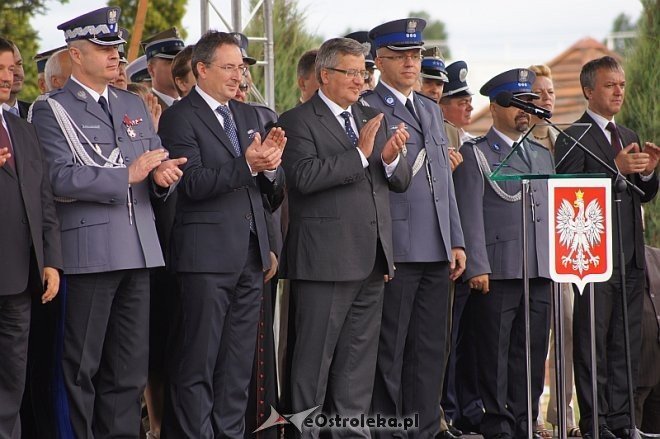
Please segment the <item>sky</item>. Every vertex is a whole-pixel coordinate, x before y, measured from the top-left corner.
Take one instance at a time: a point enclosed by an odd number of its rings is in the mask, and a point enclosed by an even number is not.
[[[326,38],[343,35],[346,30],[368,30],[384,22],[400,18],[406,18],[411,10],[428,12],[433,19],[444,21],[449,36],[448,40],[453,60],[461,59],[467,62],[469,68],[468,83],[475,92],[491,77],[500,72],[513,68],[548,62],[578,40],[588,36],[602,41],[610,32],[614,18],[623,12],[636,21],[643,9],[639,0],[561,0],[539,1],[485,0],[411,0],[399,2],[388,0],[297,0],[298,8],[306,14],[307,30]],[[32,20],[39,33],[41,50],[47,50],[63,44],[63,33],[56,29],[57,25],[83,13],[107,5],[105,0],[71,0],[65,5],[49,0],[49,12]],[[187,43],[194,43],[201,35],[200,0],[189,0],[187,13],[182,23],[188,32]],[[227,0],[209,0],[229,22],[231,1]],[[211,7],[210,28],[227,30]],[[249,0],[243,0],[243,17],[247,20]],[[479,96],[475,96],[477,105],[483,102]]]

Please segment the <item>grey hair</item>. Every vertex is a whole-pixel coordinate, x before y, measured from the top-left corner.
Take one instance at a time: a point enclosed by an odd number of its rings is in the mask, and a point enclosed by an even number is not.
[[[614,58],[610,56],[606,56],[589,61],[583,66],[580,75],[580,83],[585,97],[584,89],[587,88],[594,90],[595,86],[595,80],[597,71],[602,69],[612,71],[623,71],[621,64]]]
[[[62,76],[62,71],[61,54],[65,52],[68,54],[68,49],[61,49],[50,56],[46,63],[44,73],[44,77],[46,84],[47,90],[49,91],[53,90],[52,77],[55,76]]]
[[[324,69],[333,68],[338,64],[340,55],[365,56],[369,49],[362,44],[352,39],[344,38],[334,38],[324,42],[319,49],[316,57],[315,66],[315,72],[318,83],[322,85],[321,72]]]

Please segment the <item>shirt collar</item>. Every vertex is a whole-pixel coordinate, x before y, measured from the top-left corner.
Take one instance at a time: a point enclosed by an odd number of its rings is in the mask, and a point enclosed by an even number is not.
[[[606,126],[611,122],[616,125],[613,118],[609,120],[602,116],[587,108],[586,112],[597,124],[601,129],[601,130],[605,131],[606,130]]]
[[[389,85],[385,82],[381,80],[380,82],[392,93],[393,93],[397,100],[398,100],[405,106],[406,101],[409,100],[413,102],[414,105],[414,102],[413,98],[414,96],[414,91],[411,91],[409,95],[407,96],[406,96],[399,91]]]
[[[493,126],[492,128],[495,133],[510,147],[514,147],[513,146],[514,141],[515,143],[520,142],[522,136],[519,136],[518,139],[511,139],[511,138],[500,131]]]
[[[99,100],[100,96],[103,96],[109,103],[108,98],[108,87],[106,86],[103,92],[100,94],[94,90],[85,85],[72,75],[71,74],[70,78],[79,85],[86,91],[87,91],[94,100],[97,101]]]
[[[177,98],[174,98],[159,91],[154,88],[152,88],[152,92],[158,97],[168,106],[172,106],[177,100]]]
[[[213,111],[216,111],[217,109],[220,105],[224,105],[228,106],[228,102],[227,104],[222,104],[207,93],[201,88],[197,84],[194,88],[194,89],[202,98]]]
[[[13,106],[6,104],[8,103],[3,103],[0,107],[8,111],[9,111],[10,108],[15,108],[15,109],[20,111],[19,107],[18,106],[18,99],[16,99]]]
[[[330,109],[334,116],[340,116],[342,112],[348,111],[352,115],[352,110],[350,105],[347,109],[344,109],[329,98],[319,89],[318,92],[319,97],[323,100]]]

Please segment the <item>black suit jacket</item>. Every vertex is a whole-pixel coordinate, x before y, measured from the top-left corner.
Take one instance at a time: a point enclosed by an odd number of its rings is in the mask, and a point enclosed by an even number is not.
[[[18,99],[19,114],[22,119],[27,119],[28,114],[31,103],[19,100]]]
[[[54,204],[52,192],[41,148],[33,126],[20,118],[6,111],[3,111],[13,149],[16,168],[12,169],[7,163],[0,168],[0,216],[0,271],[0,295],[17,294],[25,291],[28,281],[30,265],[30,250],[33,246],[40,277],[44,266],[62,269],[62,261],[59,223]]]
[[[626,262],[630,261],[634,255],[636,268],[644,269],[644,240],[642,222],[641,203],[650,201],[654,198],[658,190],[658,175],[654,173],[650,181],[643,182],[639,174],[631,174],[626,177],[646,193],[643,198],[628,189],[621,195],[622,230]],[[608,173],[604,167],[577,147],[569,149],[574,143],[565,137],[560,135],[555,144],[555,162],[558,163],[557,172],[574,174],[583,173]],[[591,127],[581,140],[582,144],[611,166],[616,169],[614,160],[616,153],[603,132],[593,119],[585,112],[577,123],[592,123]],[[639,138],[635,132],[623,126],[617,124],[623,147],[633,142],[640,144]],[[614,237],[614,265],[618,266],[618,240]],[[567,133],[575,138],[579,137],[579,129],[568,129]],[[613,211],[613,224],[616,231],[617,223],[616,216]]]
[[[280,118],[279,123],[285,131],[288,141],[283,156],[283,166],[286,170],[289,206],[289,228],[282,256],[282,269],[285,278],[301,280],[326,281],[353,281],[366,279],[373,270],[379,239],[386,257],[389,275],[393,276],[392,228],[389,200],[389,189],[403,193],[411,181],[412,169],[402,156],[391,178],[387,179],[381,157],[382,149],[387,139],[384,120],[377,134],[373,152],[368,159],[369,167],[363,168],[358,150],[351,144],[345,131],[318,93],[309,101],[286,112]],[[380,113],[374,109],[354,103],[352,110],[358,130],[370,119]]]
[[[229,104],[236,124],[240,145],[244,153],[237,157],[231,143],[214,113],[198,92],[194,91],[164,112],[159,123],[159,135],[173,157],[185,157],[189,160],[183,169],[184,174],[178,188],[177,207],[170,245],[171,267],[178,272],[221,273],[241,271],[246,261],[250,235],[249,218],[253,213],[263,268],[270,268],[269,243],[262,193],[283,191],[284,177],[282,169],[278,168],[275,179],[272,183],[262,174],[252,177],[244,155],[245,150],[251,142],[250,135],[254,132],[259,132],[264,140],[265,132],[254,107],[232,100]]]

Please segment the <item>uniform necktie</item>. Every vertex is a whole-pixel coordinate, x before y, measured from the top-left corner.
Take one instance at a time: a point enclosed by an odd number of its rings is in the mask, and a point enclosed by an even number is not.
[[[616,127],[613,122],[609,122],[606,127],[606,128],[611,134],[611,144],[616,153],[617,153],[623,149],[622,144],[619,133]]]
[[[216,110],[222,115],[224,124],[224,130],[232,145],[237,156],[241,156],[242,154],[237,134],[237,130],[228,106],[224,105],[219,105]]]
[[[358,143],[358,137],[352,127],[350,122],[351,116],[351,112],[345,111],[339,114],[344,120],[344,127],[349,140],[354,147],[357,147]]]
[[[410,99],[406,99],[405,107],[406,107],[411,114],[415,120],[419,121],[412,102]]]
[[[0,148],[8,148],[8,151],[12,156],[6,161],[6,165],[8,165],[13,169],[15,169],[14,153],[8,133],[4,126],[2,122],[2,118],[0,115]]]
[[[99,105],[100,105],[104,112],[108,117],[108,118],[112,124],[112,118],[109,109],[108,103],[105,97],[104,96],[100,96],[98,100]]]
[[[18,108],[13,106],[11,107],[9,107],[9,111],[13,114],[19,117],[20,117],[20,113]]]

